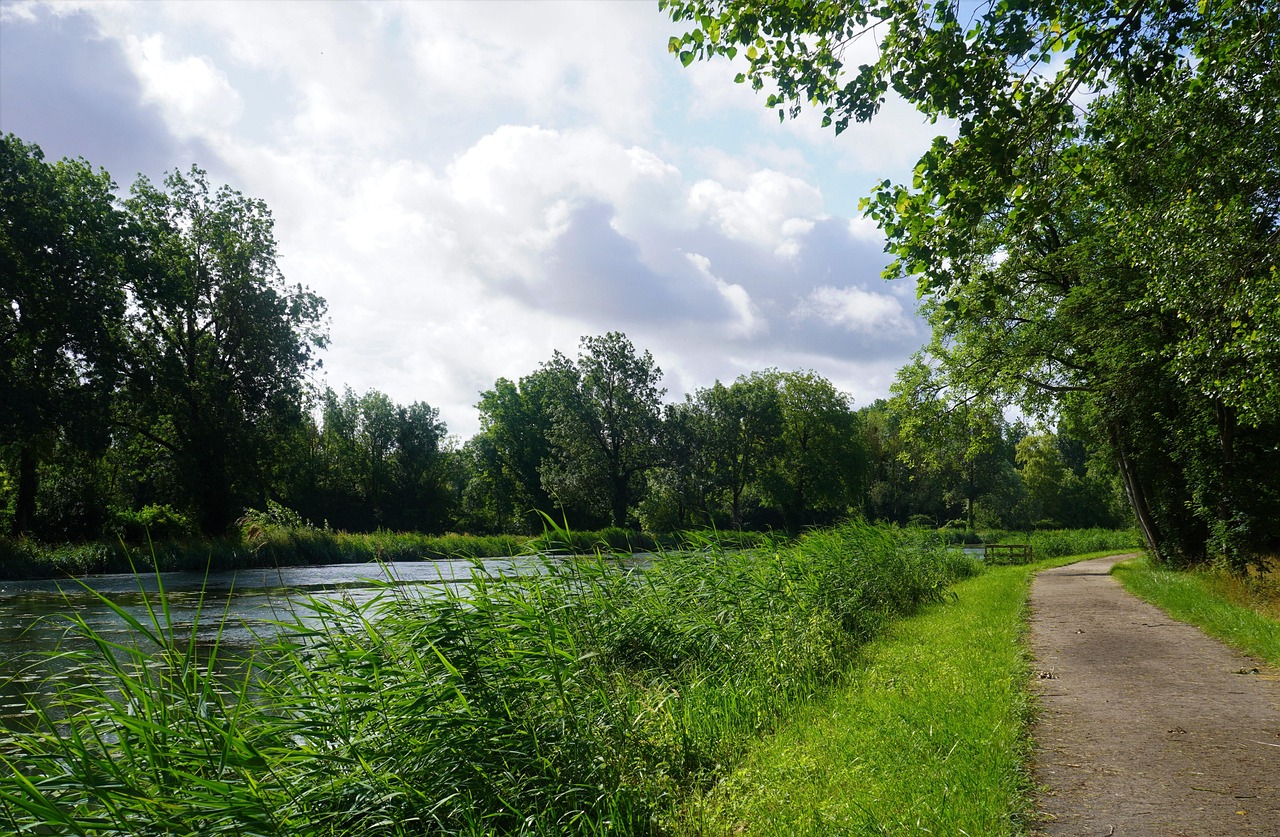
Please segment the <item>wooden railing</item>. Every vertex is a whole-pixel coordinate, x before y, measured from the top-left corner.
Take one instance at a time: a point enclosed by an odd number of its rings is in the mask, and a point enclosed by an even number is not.
[[[1033,561],[1033,547],[1027,544],[985,544],[983,548],[985,561],[992,564],[1018,564],[1029,563]]]

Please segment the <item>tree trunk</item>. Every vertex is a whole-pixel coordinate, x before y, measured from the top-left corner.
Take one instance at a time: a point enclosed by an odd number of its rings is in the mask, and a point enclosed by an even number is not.
[[[611,480],[612,486],[611,508],[614,527],[625,528],[628,508],[628,497],[627,484],[628,480],[626,476],[616,476]]]
[[[18,489],[12,530],[17,538],[30,532],[34,522],[36,507],[36,495],[38,488],[38,458],[34,444],[29,441],[22,445],[20,452]]]
[[[1154,559],[1159,562],[1164,560],[1159,545],[1159,532],[1150,512],[1144,488],[1122,441],[1118,428],[1111,426],[1110,431],[1113,445],[1116,451],[1118,465],[1126,493],[1131,505],[1148,549]]]

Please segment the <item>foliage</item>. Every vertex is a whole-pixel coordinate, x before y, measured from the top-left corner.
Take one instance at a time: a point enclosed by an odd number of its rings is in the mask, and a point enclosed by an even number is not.
[[[121,367],[121,324],[125,307],[124,274],[128,255],[126,221],[113,196],[115,185],[105,171],[95,171],[84,159],[45,163],[41,150],[8,133],[0,137],[0,316],[0,453],[18,463],[12,528],[17,536],[32,530],[37,512],[38,466],[60,444],[78,450],[100,450],[106,446],[106,414]]]
[[[298,421],[304,374],[315,365],[314,350],[324,345],[324,301],[301,286],[288,287],[277,268],[272,216],[265,204],[224,187],[212,194],[205,173],[194,166],[187,176],[175,171],[166,177],[163,191],[141,177],[134,185],[127,206],[137,225],[141,254],[133,282],[129,321],[131,366],[121,422],[173,461],[206,535],[221,535],[238,514],[237,504],[261,489],[272,423]]]
[[[913,546],[888,531],[853,526],[808,537],[792,548],[748,553],[708,552],[664,555],[639,576],[605,560],[545,564],[541,573],[517,579],[476,574],[469,588],[446,587],[429,596],[392,588],[370,603],[309,599],[252,660],[223,662],[226,648],[198,649],[195,630],[171,624],[161,593],[141,620],[120,609],[131,638],[111,643],[72,616],[73,628],[97,644],[77,661],[96,676],[89,687],[61,692],[29,731],[16,730],[2,755],[8,772],[0,782],[0,821],[17,830],[39,823],[87,834],[195,830],[205,833],[314,834],[644,833],[659,829],[682,800],[708,786],[760,731],[771,727],[795,703],[836,680],[856,649],[891,618],[937,598],[962,567],[942,552]]]
[[[1277,235],[1280,230],[1280,83],[1275,56],[1280,48],[1280,11],[1262,2],[1098,4],[1089,0],[988,4],[962,23],[960,6],[888,0],[794,3],[759,0],[668,0],[663,8],[692,28],[670,44],[686,65],[699,58],[744,55],[750,66],[737,80],[774,86],[768,105],[814,106],[836,130],[872,117],[891,88],[927,116],[957,120],[955,139],[938,138],[920,161],[910,186],[884,181],[863,206],[885,231],[896,260],[889,274],[915,277],[936,331],[931,352],[956,404],[991,395],[1018,400],[1028,412],[1066,415],[1106,439],[1149,547],[1162,559],[1184,564],[1223,554],[1238,571],[1280,542],[1276,521],[1280,382]],[[873,37],[876,50],[858,51]]]
[[[292,505],[307,519],[323,521],[336,528],[354,531],[371,531],[383,528],[405,531],[440,532],[448,528],[455,508],[448,479],[446,429],[436,409],[421,401],[403,407],[375,389],[357,397],[348,387],[341,396],[327,388],[320,401],[320,426],[308,451],[307,461],[290,489]]]
[[[560,391],[551,406],[551,425],[547,437],[557,451],[557,457],[544,461],[540,470],[544,487],[548,493],[583,507],[605,512],[614,527],[628,526],[630,512],[643,488],[643,474],[658,464],[658,439],[660,428],[661,373],[648,350],[640,355],[624,334],[612,332],[602,336],[583,338],[576,364],[557,353],[550,366],[566,369],[557,379],[566,382],[574,379],[575,385]]]
[[[1134,529],[1122,530],[1092,528],[1071,530],[1040,530],[1029,532],[996,530],[980,532],[983,543],[1026,544],[1031,546],[1034,560],[1053,559],[1071,555],[1120,550],[1138,550],[1141,546],[1141,537]]]
[[[1035,792],[1025,769],[1031,713],[1025,684],[1029,675],[1023,644],[1026,594],[1034,571],[1086,557],[1077,557],[986,571],[951,588],[954,598],[899,623],[866,647],[844,683],[798,708],[769,737],[753,744],[737,768],[694,806],[681,833],[718,834],[746,828],[754,835],[886,834],[1024,835]]]

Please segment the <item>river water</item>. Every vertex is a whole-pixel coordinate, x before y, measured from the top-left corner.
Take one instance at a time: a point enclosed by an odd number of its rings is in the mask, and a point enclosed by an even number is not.
[[[73,628],[69,616],[81,619],[100,635],[114,641],[130,641],[127,622],[98,596],[106,598],[145,624],[150,624],[146,602],[158,609],[158,591],[162,585],[176,632],[185,638],[194,630],[198,642],[211,643],[217,638],[230,657],[253,646],[275,621],[291,618],[294,605],[303,597],[344,597],[359,602],[373,598],[388,582],[414,588],[426,595],[441,595],[448,586],[468,583],[477,568],[490,575],[520,575],[538,571],[541,564],[535,558],[499,558],[482,560],[401,562],[382,565],[368,563],[244,570],[222,573],[163,573],[159,575],[110,574],[86,576],[76,580],[0,581],[0,727],[13,723],[25,713],[29,698],[47,694],[56,680],[74,681],[76,672],[56,653],[88,645]]]

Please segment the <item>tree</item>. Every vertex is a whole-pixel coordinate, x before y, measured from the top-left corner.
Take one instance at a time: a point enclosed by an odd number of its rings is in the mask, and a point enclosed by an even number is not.
[[[176,171],[166,177],[163,191],[143,177],[134,186],[127,206],[137,226],[141,256],[132,287],[129,316],[130,361],[124,422],[172,459],[183,478],[184,488],[206,535],[222,534],[235,517],[240,506],[261,491],[271,423],[299,418],[306,373],[318,365],[314,352],[325,345],[324,300],[299,285],[287,286],[277,266],[272,216],[266,204],[225,187],[211,194],[206,174],[194,166],[186,176]]]
[[[471,507],[481,515],[493,518],[497,527],[524,530],[541,524],[530,512],[553,513],[558,505],[543,486],[543,468],[554,452],[551,437],[555,405],[578,388],[578,371],[568,359],[556,352],[551,360],[515,383],[500,377],[492,389],[483,392],[479,404],[481,432],[468,443],[482,475],[469,489]]]
[[[794,118],[806,105],[822,113],[824,124],[841,133],[852,122],[872,121],[891,89],[930,119],[949,118],[957,122],[955,140],[939,137],[919,162],[911,188],[884,181],[873,203],[874,215],[882,221],[903,275],[917,275],[924,289],[937,287],[928,266],[962,258],[969,250],[967,238],[990,211],[1016,199],[1025,185],[1023,166],[1040,142],[1077,129],[1076,100],[1111,87],[1141,88],[1190,65],[1205,79],[1235,72],[1237,67],[1273,65],[1280,14],[1271,2],[1248,0],[1196,4],[1173,0],[1126,4],[1101,3],[1096,0],[993,0],[976,7],[900,0],[658,0],[671,19],[691,26],[683,35],[670,38],[669,48],[686,66],[699,59],[745,57],[749,66],[735,78],[759,91],[769,87],[766,105]],[[927,245],[917,238],[925,230],[931,234]]]
[[[629,512],[643,490],[643,474],[659,464],[660,400],[665,390],[660,387],[661,373],[649,352],[639,354],[623,333],[611,332],[602,336],[583,338],[577,363],[569,366],[577,371],[578,383],[553,405],[550,438],[557,455],[543,463],[542,473],[543,485],[551,494],[605,511],[615,527],[627,526]],[[559,355],[559,365],[570,365]]]
[[[728,388],[719,383],[698,392],[695,401],[705,416],[705,430],[701,443],[705,450],[703,466],[714,485],[727,494],[731,525],[738,530],[743,526],[743,495],[776,461],[782,452],[783,428],[783,404],[778,379],[771,373],[755,373],[737,378]]]
[[[1072,415],[1107,439],[1135,514],[1155,556],[1177,562],[1203,560],[1212,549],[1239,567],[1279,545],[1276,474],[1280,316],[1277,283],[1280,134],[1280,10],[1266,2],[1100,4],[1089,0],[990,4],[963,25],[956,5],[921,6],[901,0],[789,3],[743,2],[671,2],[666,8],[695,27],[671,45],[685,61],[745,49],[753,85],[777,84],[769,104],[813,103],[839,131],[852,119],[871,119],[890,86],[928,116],[956,119],[956,139],[938,138],[920,161],[911,186],[884,181],[864,206],[884,229],[897,259],[889,275],[915,276],[936,329],[932,353],[961,400],[977,393],[1017,399],[1031,412]],[[850,44],[875,31],[880,51],[847,76],[843,59]],[[1078,93],[1106,94],[1085,103]]]
[[[760,379],[777,394],[780,433],[776,453],[761,470],[760,483],[765,496],[779,509],[788,527],[794,529],[817,522],[830,522],[837,514],[861,507],[867,479],[867,458],[860,427],[847,395],[838,391],[828,380],[812,371],[781,372],[771,370],[760,374]]]
[[[358,396],[348,387],[341,396],[329,388],[322,398],[318,458],[322,464],[314,471],[315,484],[310,505],[298,504],[297,511],[315,519],[325,519],[333,525],[358,532],[383,528],[405,531],[442,531],[453,509],[444,441],[447,431],[435,408],[419,401],[404,407],[375,389]]]
[[[39,463],[61,442],[72,448],[101,451],[109,441],[107,415],[121,360],[121,328],[125,303],[123,279],[127,248],[126,219],[116,204],[111,177],[80,159],[47,164],[40,149],[10,134],[0,137],[0,333],[0,447],[9,448],[19,463],[13,529],[18,536],[29,531],[35,518]]]
[[[894,385],[894,407],[900,416],[901,456],[915,471],[927,474],[944,488],[944,496],[948,503],[962,507],[966,529],[976,529],[979,501],[993,500],[1002,493],[1007,493],[1012,472],[1012,457],[1007,449],[1007,425],[997,404],[989,399],[948,397],[941,389],[931,368],[919,359],[900,370]]]

